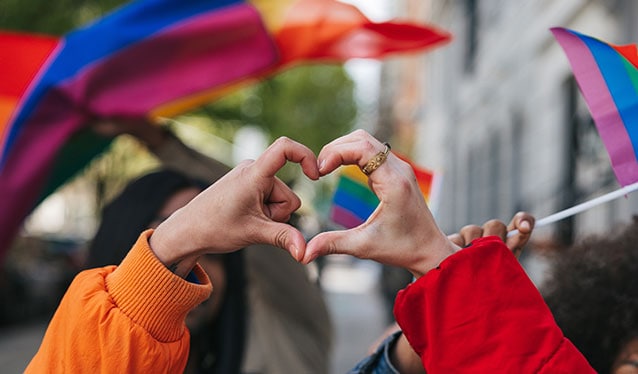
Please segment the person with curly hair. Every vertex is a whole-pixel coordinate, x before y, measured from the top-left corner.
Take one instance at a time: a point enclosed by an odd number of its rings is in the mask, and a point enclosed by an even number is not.
[[[569,247],[555,253],[550,259],[550,270],[547,278],[541,287],[542,293],[564,334],[583,354],[597,372],[603,374],[609,373],[620,374],[638,373],[638,217],[634,217],[633,222],[612,235],[590,236]]]

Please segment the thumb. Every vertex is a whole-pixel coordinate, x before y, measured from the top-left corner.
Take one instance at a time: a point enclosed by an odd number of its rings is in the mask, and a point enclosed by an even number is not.
[[[332,254],[346,254],[361,258],[364,255],[357,250],[360,246],[359,231],[353,230],[347,230],[343,231],[335,231],[320,233],[309,241],[306,248],[305,254],[301,262],[305,264],[309,263],[319,257]]]
[[[257,242],[269,244],[279,247],[289,252],[295,260],[300,261],[304,256],[306,249],[306,244],[305,239],[300,231],[288,224],[275,222],[271,222],[263,226],[257,234]]]

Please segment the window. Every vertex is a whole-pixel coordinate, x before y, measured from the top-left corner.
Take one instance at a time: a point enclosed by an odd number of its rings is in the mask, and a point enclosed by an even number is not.
[[[478,43],[479,14],[478,13],[478,0],[465,0],[466,20],[466,44],[465,67],[466,74],[474,71],[475,66]]]

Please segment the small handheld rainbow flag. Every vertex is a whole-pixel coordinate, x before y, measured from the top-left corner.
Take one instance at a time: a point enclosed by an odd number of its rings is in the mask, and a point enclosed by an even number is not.
[[[609,44],[595,38],[564,28],[551,28],[553,34],[566,53],[576,78],[607,151],[617,179],[623,187],[638,181],[638,56],[636,45],[617,46]]]
[[[616,46],[566,28],[557,27],[550,29],[565,52],[572,67],[573,72],[610,158],[611,164],[618,181],[623,187],[540,219],[536,220],[535,227],[541,227],[587,210],[598,205],[626,195],[638,189],[638,55],[636,45]],[[507,236],[515,235],[519,230],[512,230]]]
[[[379,203],[379,199],[368,186],[368,179],[358,167],[354,165],[342,166],[341,170],[332,202],[330,213],[330,217],[331,221],[347,229],[358,226],[367,220],[376,208]],[[432,212],[435,212],[438,202],[439,189],[441,184],[441,179],[440,175],[429,170],[420,167],[403,156],[395,154],[396,155],[411,165],[424,198]]]

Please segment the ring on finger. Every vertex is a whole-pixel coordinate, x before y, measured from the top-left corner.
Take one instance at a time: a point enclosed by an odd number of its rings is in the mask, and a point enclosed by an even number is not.
[[[390,143],[384,142],[385,149],[378,153],[367,162],[365,166],[361,168],[363,173],[368,176],[373,172],[386,161],[388,155],[391,148]]]

